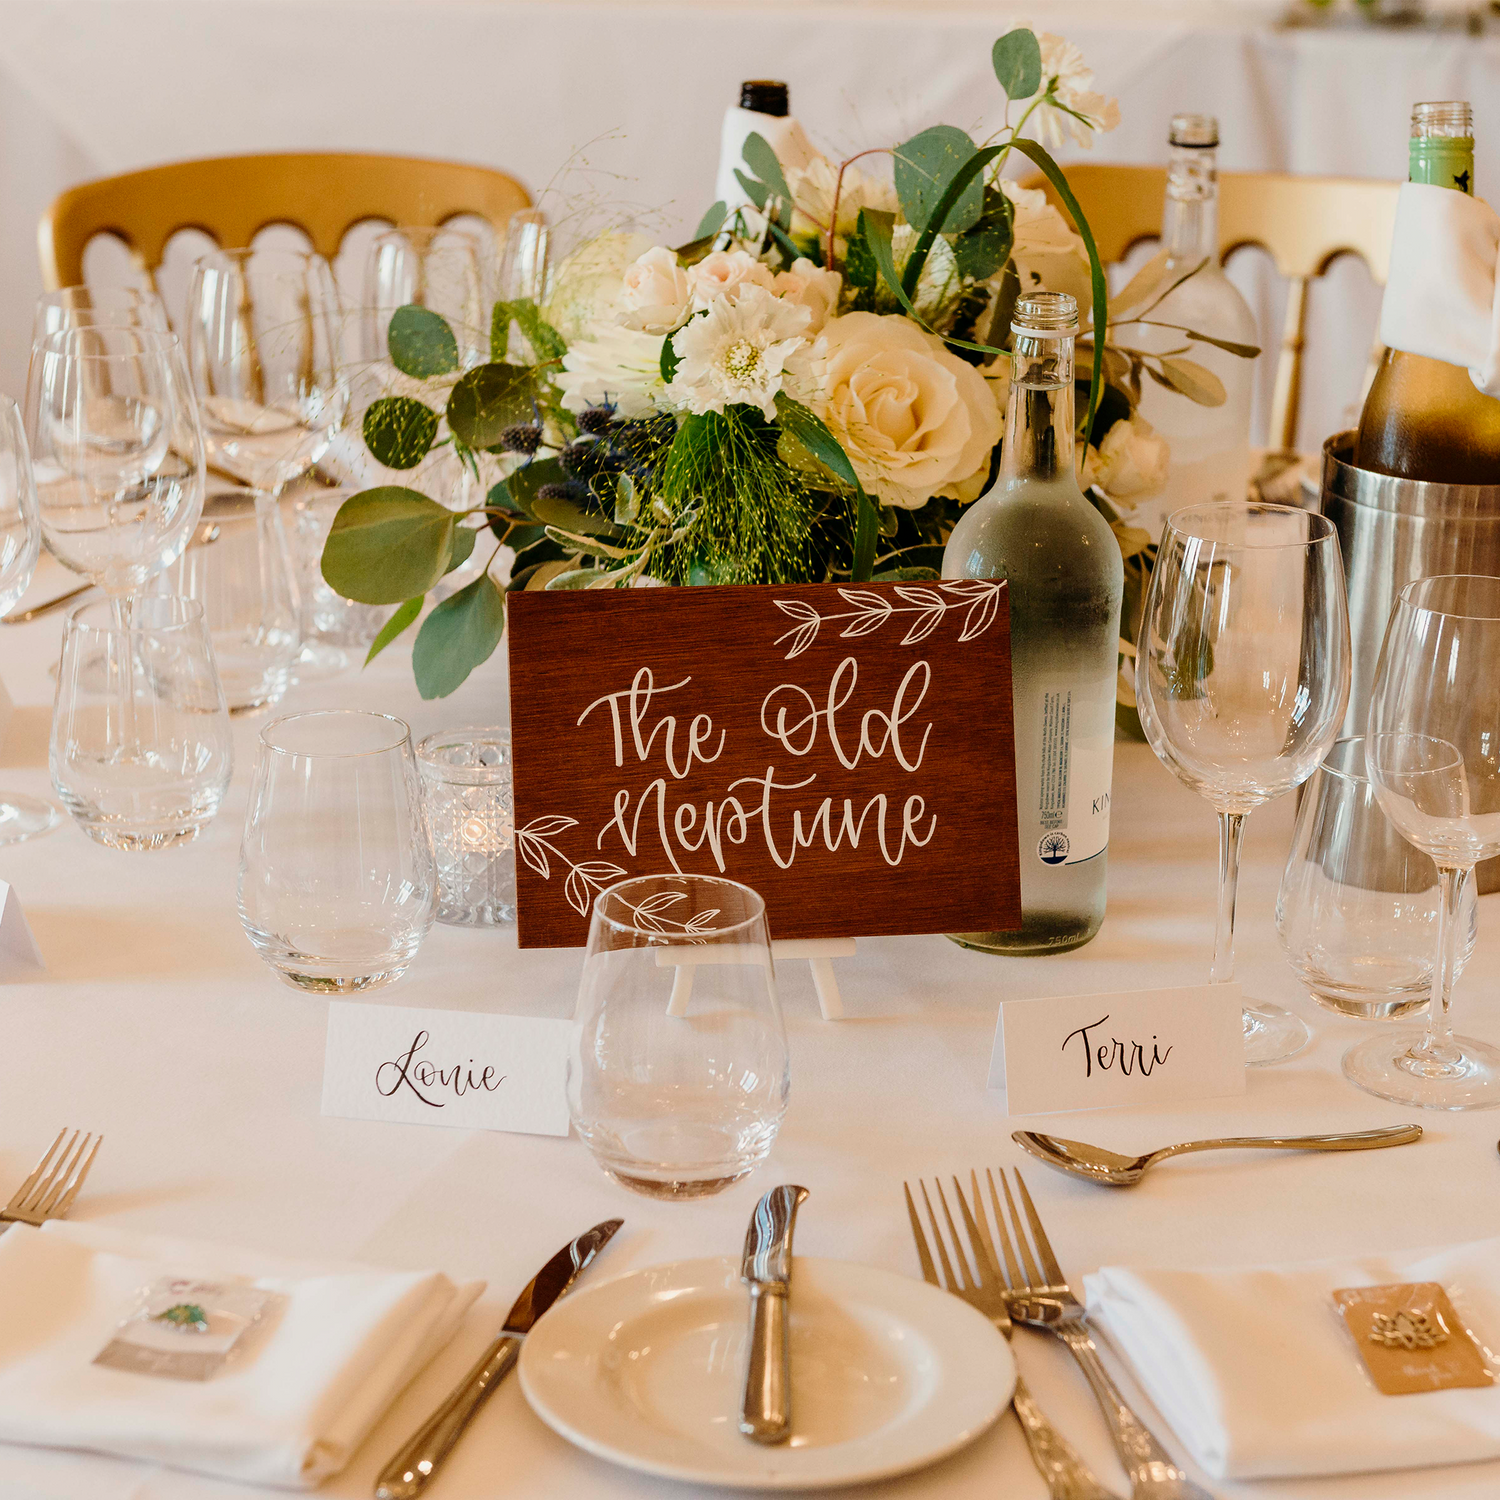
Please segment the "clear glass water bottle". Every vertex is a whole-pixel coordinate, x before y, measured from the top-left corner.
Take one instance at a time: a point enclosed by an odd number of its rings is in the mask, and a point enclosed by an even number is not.
[[[1000,474],[994,486],[970,507],[954,529],[944,554],[944,577],[1000,579],[1008,581],[1016,753],[1022,927],[1012,932],[954,934],[963,945],[997,953],[1028,954],[1063,951],[1092,939],[1103,921],[1123,568],[1119,547],[1109,526],[1078,488],[1074,463],[1074,340],[1078,330],[1077,303],[1066,294],[1043,292],[1018,299],[1013,318],[1013,374]]]
[[[1169,276],[1197,270],[1142,316],[1151,321],[1122,327],[1118,334],[1125,343],[1160,354],[1177,352],[1209,370],[1224,385],[1225,401],[1217,406],[1203,405],[1150,379],[1143,383],[1139,413],[1170,445],[1170,469],[1164,488],[1137,508],[1130,520],[1156,536],[1167,513],[1190,504],[1246,497],[1251,468],[1250,427],[1255,360],[1188,337],[1182,328],[1254,348],[1260,342],[1253,313],[1221,267],[1219,257],[1217,164],[1218,124],[1213,116],[1182,114],[1173,116],[1169,134],[1170,162],[1162,228],[1162,251]]]

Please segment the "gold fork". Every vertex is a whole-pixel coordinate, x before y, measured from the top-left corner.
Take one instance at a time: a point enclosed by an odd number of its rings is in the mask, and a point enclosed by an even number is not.
[[[90,1169],[103,1138],[89,1133],[79,1140],[80,1131],[74,1130],[63,1146],[68,1131],[65,1126],[33,1171],[0,1212],[0,1221],[23,1222],[37,1227],[47,1219],[66,1217]]]
[[[971,1270],[939,1179],[934,1181],[954,1253],[951,1261],[924,1182],[918,1181],[931,1229],[931,1238],[943,1271],[941,1282],[909,1187],[903,1183],[912,1231],[924,1280],[959,1296],[989,1318],[1008,1341],[1012,1338],[1013,1328],[987,1229],[982,1236],[956,1177],[953,1181],[977,1275]],[[1051,1500],[1117,1500],[1116,1496],[1102,1485],[1036,1405],[1018,1374],[1012,1402],[1039,1474],[1046,1480]],[[975,1177],[974,1192],[981,1222],[984,1214]]]

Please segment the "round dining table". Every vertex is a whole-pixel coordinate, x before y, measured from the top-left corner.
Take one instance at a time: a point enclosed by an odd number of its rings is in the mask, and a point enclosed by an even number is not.
[[[212,1239],[285,1256],[436,1269],[489,1284],[458,1335],[398,1399],[326,1495],[369,1498],[377,1471],[493,1338],[513,1298],[545,1258],[592,1223],[618,1214],[625,1226],[586,1275],[591,1284],[661,1262],[739,1253],[756,1198],[779,1181],[811,1190],[798,1218],[797,1251],[918,1277],[902,1180],[1020,1165],[1070,1280],[1105,1264],[1216,1267],[1412,1251],[1500,1234],[1500,1113],[1425,1114],[1423,1141],[1396,1149],[1342,1154],[1216,1153],[1165,1163],[1129,1191],[1093,1186],[1031,1161],[1010,1139],[1018,1125],[1055,1130],[1132,1153],[1210,1135],[1307,1133],[1393,1125],[1423,1114],[1357,1092],[1340,1075],[1341,1052],[1376,1028],[1319,1011],[1302,990],[1276,939],[1273,906],[1295,814],[1290,795],[1250,817],[1240,892],[1237,971],[1247,993],[1286,1003],[1313,1022],[1313,1045],[1285,1065],[1249,1071],[1244,1096],[1059,1117],[1010,1118],[1004,1092],[987,1088],[998,1003],[1010,999],[1203,983],[1214,935],[1216,837],[1213,811],[1134,742],[1116,746],[1107,919],[1093,942],[1064,956],[1005,959],[964,950],[937,934],[869,939],[837,966],[847,1018],[822,1021],[806,966],[786,963],[777,976],[792,1056],[790,1109],[767,1164],[720,1196],[680,1204],[644,1199],[607,1179],[578,1140],[326,1117],[320,1114],[327,1001],[283,985],[251,949],[236,914],[236,864],[261,717],[234,722],[235,775],[220,813],[197,841],[162,853],[129,855],[95,845],[68,820],[46,837],[0,849],[0,875],[18,896],[46,963],[46,974],[0,985],[0,1202],[64,1125],[102,1132],[105,1142],[72,1217],[145,1233]],[[573,1448],[532,1415],[514,1378],[488,1403],[430,1489],[431,1500],[640,1500],[707,1492],[619,1469]],[[370,1003],[567,1018],[583,962],[580,950],[518,950],[514,930],[435,926],[401,981],[359,998]],[[504,648],[449,699],[423,703],[399,643],[366,668],[292,687],[282,708],[359,707],[401,714],[416,736],[444,727],[509,720]],[[0,1497],[15,1500],[245,1500],[245,1487],[91,1454],[0,1446]],[[0,756],[0,788],[49,796],[48,740],[61,613],[0,629],[0,673],[15,705]],[[1039,1500],[1047,1494],[1009,1412],[986,1434],[942,1463],[858,1492],[911,1500]],[[1489,1500],[1500,1493],[1500,1462],[1332,1479],[1205,1484],[1215,1496],[1284,1500]],[[1013,1349],[1034,1396],[1107,1484],[1124,1493],[1125,1481],[1084,1381],[1058,1345],[1022,1328]],[[1457,1027],[1500,1039],[1500,895],[1481,900],[1479,945],[1457,991]],[[1126,1393],[1179,1459],[1182,1447],[1116,1360]],[[58,594],[71,578],[45,558],[26,603]]]

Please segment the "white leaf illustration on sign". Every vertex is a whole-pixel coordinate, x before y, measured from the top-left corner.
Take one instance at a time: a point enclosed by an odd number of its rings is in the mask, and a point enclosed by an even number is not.
[[[958,639],[964,643],[986,632],[997,616],[1001,582],[988,580],[967,579],[945,581],[935,586],[899,585],[895,592],[904,603],[894,605],[888,596],[868,589],[839,588],[840,599],[853,606],[851,610],[823,615],[805,599],[778,599],[772,602],[785,614],[803,623],[775,638],[777,646],[791,641],[785,660],[801,655],[814,643],[821,623],[841,623],[840,639],[858,638],[875,632],[896,615],[914,615],[900,643],[915,644],[933,634],[952,610],[965,609],[964,623]]]

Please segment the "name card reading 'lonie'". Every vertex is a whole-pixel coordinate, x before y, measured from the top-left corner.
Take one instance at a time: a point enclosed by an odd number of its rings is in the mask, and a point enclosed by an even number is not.
[[[772,937],[787,939],[1016,928],[1020,919],[1008,615],[1005,585],[979,579],[921,583],[516,592],[508,600],[520,946],[571,946],[585,942],[591,903],[600,890],[629,875],[669,873],[722,874],[756,888],[766,900]],[[643,919],[652,930],[671,931],[670,910]]]
[[[1008,1114],[1016,1115],[1164,1103],[1244,1093],[1245,1072],[1241,993],[1238,984],[1212,984],[1171,989],[1052,997],[1004,1002],[1001,1006],[988,1086],[1006,1088]]]
[[[572,1024],[567,1020],[333,1001],[329,1006],[322,1111],[327,1116],[565,1136],[570,1131],[564,1079]]]

